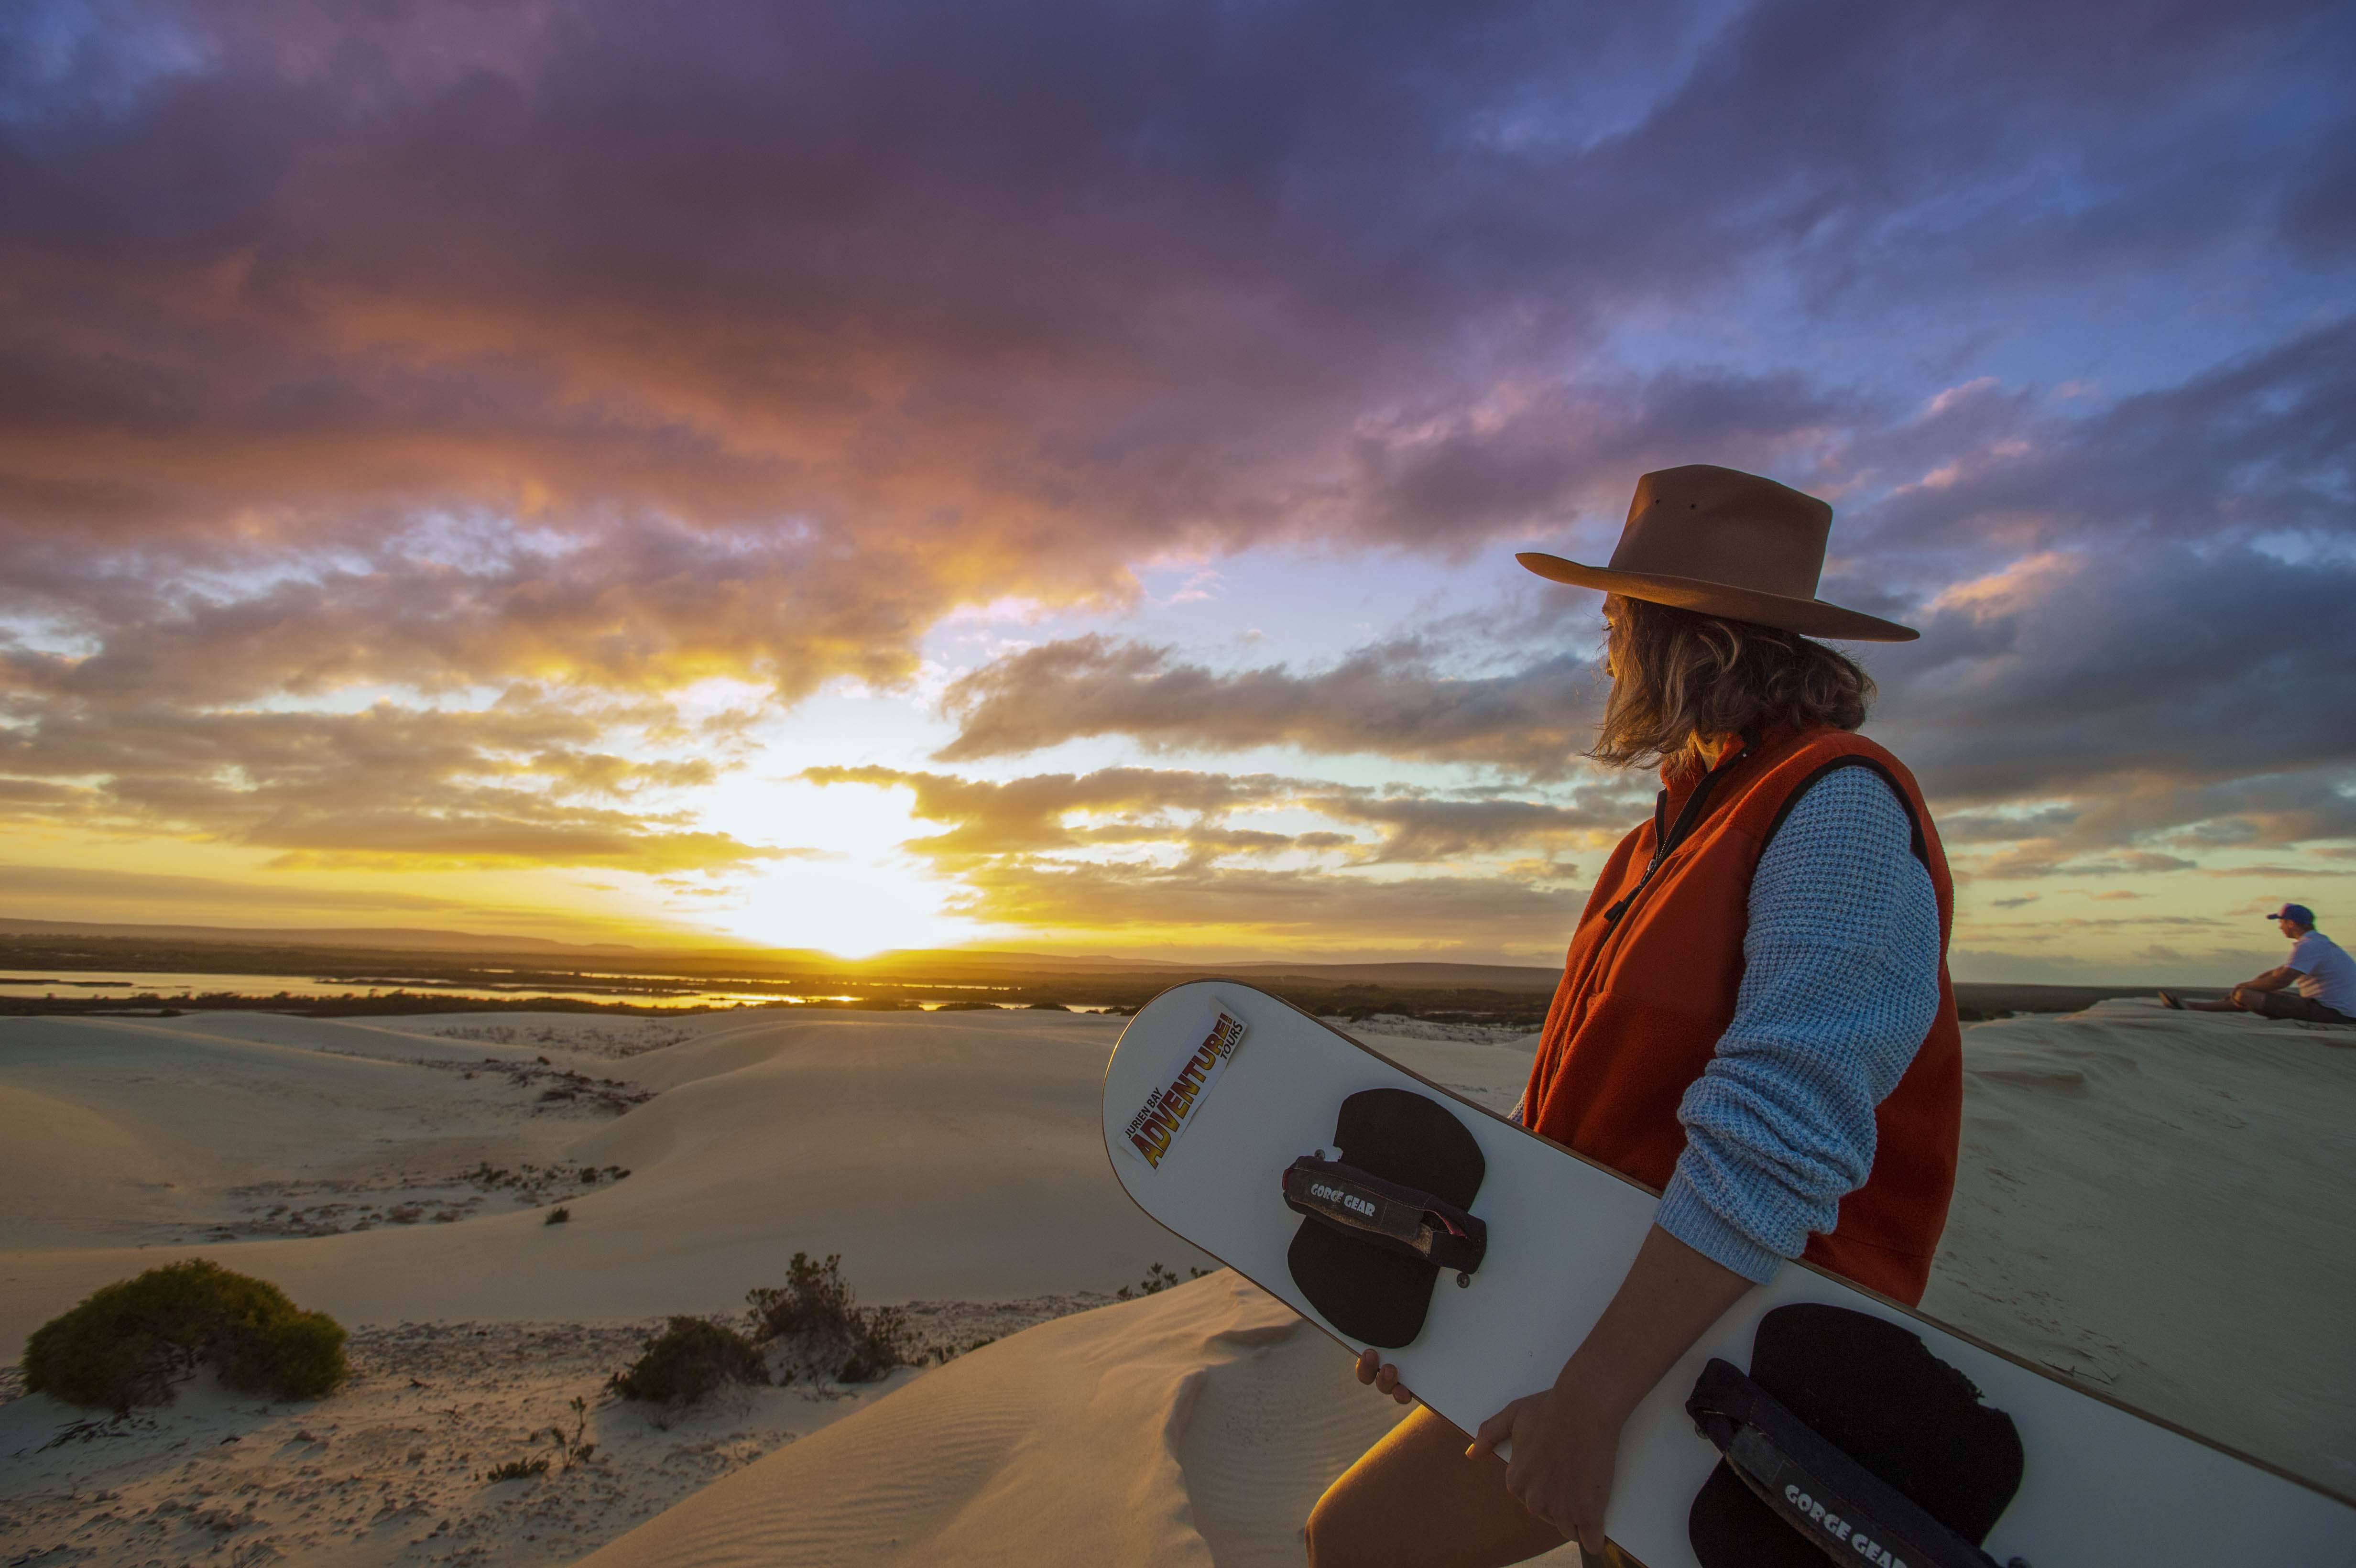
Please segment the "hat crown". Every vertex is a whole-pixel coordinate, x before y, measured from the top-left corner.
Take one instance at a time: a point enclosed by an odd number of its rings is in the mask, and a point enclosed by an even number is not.
[[[1698,580],[1804,600],[1815,597],[1833,513],[1830,505],[1767,478],[1710,464],[1690,464],[1646,474],[1639,479],[1621,539],[1609,562],[1612,571]]]

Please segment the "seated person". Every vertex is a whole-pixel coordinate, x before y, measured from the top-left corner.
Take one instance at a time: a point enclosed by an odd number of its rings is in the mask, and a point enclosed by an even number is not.
[[[2315,928],[2315,915],[2307,906],[2288,902],[2272,916],[2282,933],[2295,944],[2285,964],[2233,988],[2228,998],[2215,1001],[2180,1001],[2164,990],[2158,995],[2171,1008],[2211,1011],[2251,1011],[2269,1018],[2328,1023],[2356,1024],[2356,959]]]

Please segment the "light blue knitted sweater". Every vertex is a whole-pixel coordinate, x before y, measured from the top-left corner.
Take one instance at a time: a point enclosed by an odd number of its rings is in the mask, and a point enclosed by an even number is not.
[[[1759,862],[1749,897],[1744,969],[1734,1016],[1706,1070],[1686,1093],[1677,1114],[1688,1138],[1655,1218],[1662,1229],[1738,1274],[1762,1283],[1804,1248],[1810,1233],[1833,1230],[1840,1200],[1864,1181],[1875,1158],[1875,1111],[1901,1078],[1932,1023],[1938,1003],[1939,925],[1929,873],[1911,851],[1912,822],[1889,784],[1869,768],[1845,767],[1826,775],[1796,802]]]

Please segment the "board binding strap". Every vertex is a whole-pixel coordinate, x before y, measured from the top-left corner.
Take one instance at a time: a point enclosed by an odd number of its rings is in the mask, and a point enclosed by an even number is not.
[[[1284,1173],[1282,1188],[1287,1207],[1297,1212],[1373,1244],[1432,1263],[1440,1271],[1455,1271],[1459,1285],[1468,1285],[1486,1253],[1486,1223],[1433,1194],[1376,1178],[1354,1166],[1323,1158],[1322,1149],[1317,1156],[1301,1156]]]
[[[1721,1359],[1708,1360],[1685,1409],[1723,1457],[1695,1499],[1689,1519],[1689,1541],[1702,1568],[1815,1568],[1827,1560],[1881,1568],[1999,1568],[1980,1545],[2019,1488],[2025,1467],[2022,1446],[2012,1419],[1987,1404],[1965,1374],[1933,1357],[1917,1335],[1884,1319],[1826,1305],[1801,1304],[1772,1309],[1757,1326],[1749,1375]],[[2004,1568],[2030,1568],[2017,1557]]]
[[[1295,1159],[1281,1178],[1285,1203],[1304,1218],[1287,1253],[1288,1271],[1312,1307],[1337,1331],[1367,1346],[1397,1349],[1419,1337],[1430,1310],[1435,1282],[1444,1269],[1467,1286],[1487,1253],[1487,1227],[1469,1211],[1485,1175],[1485,1158],[1473,1136],[1453,1115],[1430,1098],[1398,1089],[1380,1088],[1354,1093],[1342,1103],[1335,1124],[1336,1159],[1323,1152]]]

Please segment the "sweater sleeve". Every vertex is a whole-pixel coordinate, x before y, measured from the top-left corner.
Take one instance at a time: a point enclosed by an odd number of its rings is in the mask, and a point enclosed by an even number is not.
[[[1762,1283],[1804,1249],[1810,1234],[1834,1229],[1840,1200],[1865,1181],[1876,1152],[1875,1112],[1909,1067],[1937,1011],[1940,939],[1934,892],[1927,870],[1912,851],[1912,820],[1890,784],[1871,769],[1847,766],[1825,775],[1796,802],[1760,860],[1750,893],[1744,969],[1734,1016],[1706,1070],[1684,1095],[1678,1115],[1688,1138],[1655,1216],[1663,1229],[1738,1274]]]

